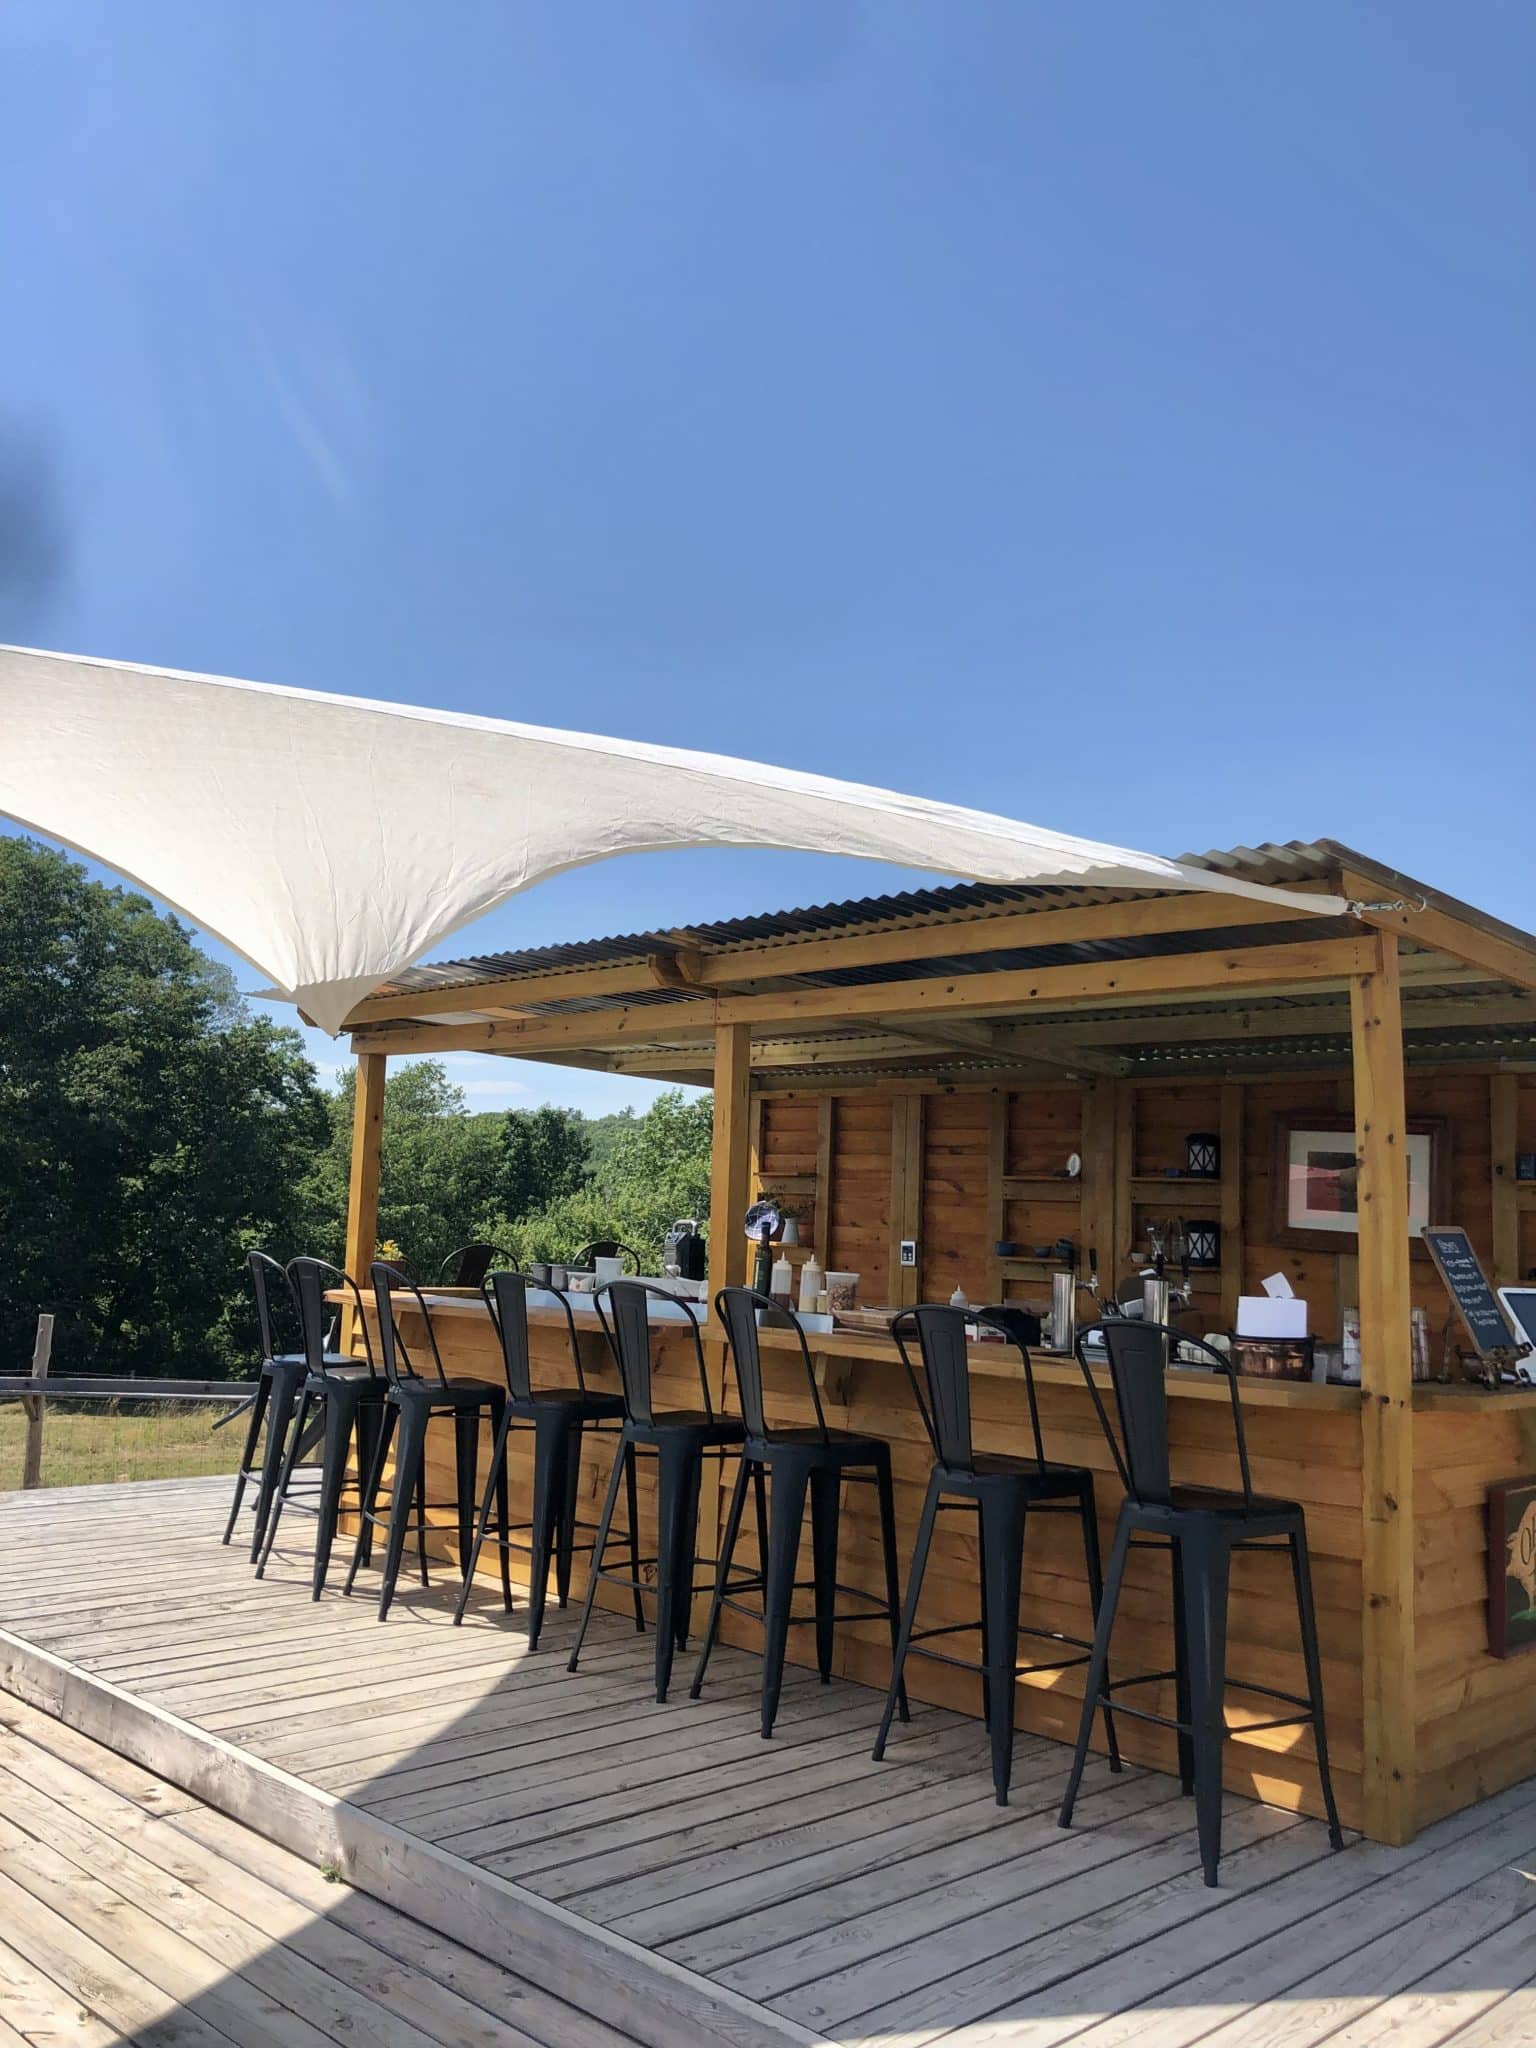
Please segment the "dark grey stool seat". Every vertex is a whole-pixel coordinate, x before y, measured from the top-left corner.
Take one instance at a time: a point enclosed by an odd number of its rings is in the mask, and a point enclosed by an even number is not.
[[[899,1601],[890,1447],[879,1438],[828,1428],[803,1327],[793,1312],[747,1287],[730,1287],[717,1294],[715,1306],[729,1343],[746,1430],[739,1470],[727,1518],[705,1638],[690,1695],[699,1698],[723,1607],[762,1621],[764,1632],[761,1732],[772,1736],[780,1697],[789,1628],[797,1623],[815,1623],[818,1671],[823,1684],[831,1683],[835,1625],[840,1621],[886,1620],[895,1649]],[[842,1485],[863,1480],[876,1487],[884,1553],[884,1598],[838,1582],[837,1563]],[[806,1383],[817,1421],[814,1427],[780,1428],[767,1422],[758,1328],[760,1316],[797,1334]],[[749,1482],[755,1485],[759,1541],[759,1572],[731,1576]],[[813,1572],[809,1582],[795,1578],[808,1494],[811,1508]],[[796,1591],[812,1592],[814,1613],[797,1617],[792,1610]],[[761,1594],[760,1610],[739,1596]],[[840,1611],[838,1596],[861,1603]],[[904,1720],[908,1711],[903,1690],[899,1703]],[[765,1477],[769,1507],[764,1513]]]
[[[387,1383],[375,1368],[359,1291],[350,1277],[325,1261],[303,1257],[291,1261],[286,1277],[298,1314],[306,1370],[296,1386],[296,1403],[275,1479],[257,1563],[257,1577],[264,1577],[284,1510],[291,1506],[315,1514],[317,1523],[311,1595],[318,1600],[325,1585],[339,1519],[349,1487],[360,1505],[361,1481],[349,1480],[349,1471],[365,1473],[379,1438]],[[325,1342],[326,1287],[334,1282],[351,1292],[366,1355],[361,1359],[328,1351]],[[295,1485],[300,1462],[318,1438],[323,1447],[318,1487],[307,1493]],[[269,1427],[268,1456],[275,1438]]]
[[[1343,1847],[1329,1768],[1319,1649],[1303,1507],[1295,1502],[1253,1493],[1237,1375],[1230,1358],[1183,1333],[1141,1321],[1108,1319],[1102,1326],[1119,1425],[1113,1429],[1082,1341],[1077,1355],[1127,1496],[1121,1506],[1089,1666],[1077,1746],[1060,1815],[1063,1828],[1071,1824],[1094,1712],[1124,1688],[1175,1679],[1177,1714],[1172,1718],[1116,1700],[1116,1710],[1176,1730],[1182,1791],[1194,1794],[1202,1869],[1207,1885],[1216,1885],[1220,1858],[1227,1604],[1231,1558],[1238,1550],[1267,1551],[1289,1557],[1307,1685],[1305,1696],[1237,1679],[1240,1689],[1290,1707],[1293,1711],[1244,1726],[1244,1736],[1263,1728],[1311,1725],[1331,1845]],[[1170,1343],[1176,1339],[1185,1349],[1193,1342],[1229,1385],[1241,1491],[1172,1483],[1165,1379]],[[1108,1680],[1108,1650],[1131,1548],[1144,1546],[1167,1547],[1172,1562],[1175,1669]]]
[[[386,1543],[377,1617],[384,1621],[393,1601],[414,1503],[419,1567],[423,1585],[429,1581],[425,1536],[425,1518],[430,1508],[453,1506],[457,1512],[459,1562],[462,1576],[468,1580],[473,1548],[480,1423],[486,1419],[499,1432],[506,1401],[504,1388],[470,1377],[450,1377],[444,1370],[429,1307],[415,1284],[383,1261],[374,1261],[371,1272],[386,1381],[382,1424],[364,1484],[358,1538],[344,1588],[349,1595],[361,1565],[367,1561],[373,1528],[383,1527]],[[451,1416],[454,1424],[456,1493],[452,1503],[426,1500],[426,1448],[430,1422],[437,1416]],[[397,1300],[407,1296],[422,1322],[433,1371],[418,1371],[399,1327]],[[394,1443],[395,1464],[389,1509],[382,1513],[377,1505],[384,1465]],[[505,1477],[502,1473],[499,1526],[504,1533],[506,1514]]]
[[[529,1620],[530,1647],[537,1650],[545,1612],[550,1564],[554,1561],[558,1604],[567,1606],[578,1530],[596,1529],[577,1520],[582,1450],[586,1429],[616,1426],[623,1418],[622,1395],[588,1387],[576,1324],[568,1297],[561,1291],[531,1282],[520,1272],[505,1269],[487,1274],[482,1291],[500,1343],[507,1388],[506,1403],[493,1445],[473,1546],[454,1621],[462,1623],[475,1570],[488,1533],[494,1500],[501,1499],[503,1511],[498,1535],[504,1608],[512,1610],[509,1551],[515,1548],[530,1555]],[[533,1385],[527,1309],[529,1290],[558,1303],[563,1312],[576,1384],[551,1387]],[[534,1440],[534,1495],[531,1521],[509,1524],[505,1513],[506,1463],[512,1430],[532,1429]]]
[[[873,1754],[882,1759],[909,1652],[981,1672],[984,1719],[991,1735],[993,1783],[998,1805],[1006,1804],[1011,1776],[1016,1684],[1023,1672],[1058,1671],[1089,1663],[1090,1640],[1020,1621],[1023,1558],[1029,1514],[1068,1513],[1080,1524],[1091,1609],[1097,1621],[1102,1585],[1093,1475],[1088,1468],[1055,1463],[1045,1457],[1032,1365],[1017,1317],[1006,1309],[976,1311],[926,1304],[902,1312],[891,1328],[935,1455],[919,1525],[889,1690]],[[916,1616],[938,1514],[950,1509],[977,1512],[981,1587],[980,1664],[929,1647],[933,1639],[975,1629],[978,1623],[954,1623],[918,1630]],[[972,1435],[969,1380],[972,1329],[999,1329],[1021,1358],[1035,1457],[975,1451]],[[1018,1662],[1019,1635],[1058,1644],[1075,1653],[1022,1667]],[[1104,1722],[1111,1769],[1120,1770],[1114,1718],[1106,1702]],[[913,1333],[920,1344],[926,1397],[907,1347]]]
[[[567,1669],[575,1672],[600,1582],[622,1585],[630,1589],[637,1629],[644,1630],[644,1596],[654,1590],[656,1602],[655,1694],[659,1702],[666,1699],[676,1650],[687,1646],[694,1595],[710,1588],[696,1584],[698,1510],[704,1463],[734,1455],[745,1439],[743,1423],[714,1411],[695,1305],[654,1283],[623,1279],[598,1292],[596,1303],[623,1387],[624,1414],[614,1466],[595,1541],[587,1592]],[[653,1403],[650,1300],[675,1302],[691,1335],[702,1404],[701,1410],[657,1411]],[[657,1459],[657,1551],[654,1560],[639,1557],[636,1461],[642,1451]],[[623,1573],[605,1563],[620,1486],[627,1486],[629,1570]],[[654,1589],[641,1575],[648,1562],[656,1568]]]
[[[303,1351],[277,1351],[277,1307],[290,1311],[289,1321],[297,1322],[297,1308],[285,1268],[267,1254],[254,1250],[246,1257],[256,1301],[262,1355],[257,1381],[251,1397],[249,1419],[223,1543],[231,1542],[249,1482],[257,1482],[250,1560],[254,1565],[262,1556],[272,1504],[279,1483],[289,1430],[310,1366]],[[325,1353],[326,1366],[347,1363],[339,1354]]]

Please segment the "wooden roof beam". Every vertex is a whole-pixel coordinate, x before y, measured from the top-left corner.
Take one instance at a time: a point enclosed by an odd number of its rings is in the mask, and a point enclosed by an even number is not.
[[[1362,921],[1378,930],[1392,932],[1444,953],[1489,977],[1536,992],[1536,953],[1511,939],[1467,923],[1430,903],[1422,909],[1410,902],[1401,909],[1362,909]],[[1383,885],[1347,872],[1340,885],[1351,899],[1367,905],[1383,900]]]
[[[1175,994],[1216,998],[1232,990],[1270,986],[1311,986],[1322,980],[1344,981],[1372,949],[1369,938],[1249,947],[1226,952],[1176,954],[1060,967],[971,974],[941,979],[811,989],[774,995],[722,997],[715,1006],[720,1023],[758,1022],[781,1027],[810,1019],[832,1020],[880,1017],[893,1025],[897,1019],[970,1012],[1069,1009],[1080,1005],[1165,1000]]]
[[[348,1029],[360,1030],[377,1023],[504,1010],[514,1015],[532,1005],[599,997],[617,998],[675,982],[661,980],[674,962],[683,961],[686,985],[719,992],[768,978],[1006,950],[1296,922],[1313,915],[1305,909],[1223,895],[1187,892],[1170,896],[987,916],[972,915],[915,926],[878,927],[811,938],[786,938],[708,953],[685,943],[697,934],[669,934],[667,951],[594,966],[366,997],[346,1020]],[[1303,898],[1317,889],[1302,886],[1293,893]]]

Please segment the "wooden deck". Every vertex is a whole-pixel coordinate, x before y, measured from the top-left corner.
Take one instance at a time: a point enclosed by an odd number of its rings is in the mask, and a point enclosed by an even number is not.
[[[1319,1824],[1232,1798],[1220,1890],[1201,1884],[1190,1807],[1162,1775],[1091,1764],[1076,1829],[1054,1823],[1067,1757],[1059,1744],[1020,1739],[1010,1808],[992,1803],[980,1725],[940,1709],[919,1708],[880,1767],[868,1759],[879,1699],[861,1686],[789,1674],[777,1739],[756,1733],[756,1659],[722,1648],[703,1701],[649,1699],[650,1641],[601,1616],[577,1677],[564,1672],[570,1619],[557,1617],[539,1654],[485,1596],[456,1632],[441,1588],[410,1590],[381,1629],[368,1597],[308,1599],[305,1519],[284,1526],[294,1546],[258,1585],[238,1549],[218,1545],[227,1481],[197,1481],[0,1498],[0,1684],[233,1816],[299,1847],[311,1873],[290,1898],[335,1923],[337,1897],[365,1915],[393,1906],[493,1962],[514,1962],[553,2019],[498,2006],[537,2040],[610,2043],[627,2033],[658,2048],[826,2039],[863,2048],[1048,2048],[1048,2044],[1303,2048],[1391,2039],[1394,2048],[1483,2048],[1536,2035],[1536,1781],[1438,1824],[1405,1851],[1360,1844],[1333,1856]],[[174,1829],[238,1864],[230,1820],[180,1803]],[[102,1834],[139,1852],[140,1803],[118,1783]],[[21,1852],[12,1831],[47,1841],[1,1797],[0,1872]],[[305,2025],[336,2040],[417,2038],[360,2032],[306,2005]],[[230,2003],[206,2021],[218,2038],[264,2040]],[[254,1844],[241,1867],[281,1891],[268,1845]],[[316,1889],[314,1865],[332,1856],[357,1890]],[[589,2034],[540,2032],[566,2011],[580,2005]],[[438,1953],[417,1932],[408,1962],[431,1975]],[[33,1801],[53,1794],[2,1758]],[[37,1723],[19,1724],[7,1741],[36,1741]],[[490,2039],[422,2028],[426,2040]]]
[[[0,2045],[73,2043],[76,2048],[225,2048],[230,2041],[266,2048],[322,2048],[338,2040],[402,2048],[631,2048],[632,2040],[507,1970],[343,1884],[49,1716],[10,1698],[0,1706]]]

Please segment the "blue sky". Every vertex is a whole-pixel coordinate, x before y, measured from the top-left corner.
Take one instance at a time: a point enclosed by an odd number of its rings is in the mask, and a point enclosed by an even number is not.
[[[1257,0],[1110,6],[1075,0],[574,0],[226,0],[11,0],[0,17],[0,457],[14,481],[0,484],[0,639],[697,745],[880,782],[1162,852],[1331,833],[1519,923],[1536,924],[1523,836],[1532,771],[1536,14],[1523,0]],[[457,953],[701,919],[878,889],[887,872],[828,860],[737,853],[632,859],[567,877],[475,926]],[[463,1061],[478,1106],[563,1099],[597,1111],[648,1091],[556,1069]]]

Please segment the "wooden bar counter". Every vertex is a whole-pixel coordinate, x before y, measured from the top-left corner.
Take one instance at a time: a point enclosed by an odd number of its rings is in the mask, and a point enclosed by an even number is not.
[[[1318,1343],[1359,1345],[1359,1386],[1244,1382],[1255,1485],[1304,1504],[1316,1582],[1332,1760],[1344,1818],[1387,1844],[1536,1770],[1536,1695],[1521,1657],[1491,1654],[1487,1602],[1505,1596],[1502,1552],[1490,1565],[1490,1489],[1536,1474],[1536,1392],[1414,1381],[1415,1312],[1429,1332],[1432,1370],[1447,1356],[1447,1294],[1422,1240],[1426,1225],[1455,1226],[1495,1286],[1536,1278],[1536,938],[1335,841],[1292,841],[1187,857],[1265,899],[1127,888],[1104,876],[1076,886],[951,887],[416,970],[361,1002],[349,1021],[360,1066],[347,1263],[364,1270],[376,1235],[378,1120],[387,1057],[474,1051],[714,1088],[709,1291],[746,1279],[750,1249],[740,1219],[760,1193],[797,1219],[800,1258],[858,1275],[861,1302],[899,1306],[951,1298],[1039,1307],[1065,1254],[1118,1290],[1169,1233],[1199,1246],[1182,1324],[1197,1336],[1235,1330],[1240,1304],[1279,1274],[1304,1303]],[[1291,1587],[1278,1558],[1237,1558],[1228,1641],[1231,1787],[1317,1811],[1309,1734],[1253,1727],[1270,1712],[1236,1681],[1302,1690]],[[899,1361],[888,1342],[843,1335],[815,1341],[829,1417],[893,1443],[903,1548],[909,1552],[929,1454]],[[1071,1362],[1042,1359],[1039,1377],[1048,1454],[1093,1467],[1106,1537],[1117,1506],[1111,1463],[1087,1393]],[[1231,1486],[1237,1470],[1223,1387],[1184,1372],[1172,1382],[1176,1476]],[[1089,1611],[1076,1544],[1042,1515],[1027,1544],[1023,1616],[1086,1635]],[[1168,1560],[1136,1555],[1114,1647],[1115,1675],[1170,1665]],[[977,1355],[974,1412],[981,1446],[1027,1451],[1027,1412],[1015,1369],[1004,1352]],[[928,1584],[934,1621],[969,1620],[979,1608],[973,1529],[945,1515]],[[1081,1671],[1021,1681],[1021,1725],[1066,1737]],[[482,1310],[444,1311],[455,1365],[492,1369]],[[848,1580],[872,1588],[877,1546],[854,1489],[843,1544]],[[846,1671],[880,1684],[889,1654],[873,1628],[848,1627],[838,1640]],[[976,1679],[915,1663],[913,1691],[978,1711]],[[786,1420],[804,1419],[798,1360],[768,1340],[773,1394]],[[1171,1739],[1127,1722],[1131,1755],[1169,1764]],[[598,1446],[584,1481],[595,1505],[607,1463]],[[672,1338],[664,1373],[687,1365]]]
[[[1536,1390],[1495,1393],[1428,1383],[1415,1398],[1419,1825],[1497,1790],[1536,1768],[1536,1739],[1509,1741],[1510,1714],[1521,1696],[1522,1666],[1486,1655],[1484,1497],[1488,1483],[1536,1463]],[[1360,1825],[1362,1750],[1362,1474],[1359,1388],[1244,1379],[1241,1390],[1255,1487],[1303,1502],[1312,1552],[1336,1792],[1346,1825]],[[1240,1734],[1275,1709],[1241,1690],[1241,1678],[1292,1692],[1304,1690],[1286,1558],[1282,1552],[1235,1559],[1230,1614],[1227,1779],[1230,1789],[1315,1814],[1321,1811],[1309,1731],[1292,1728]],[[900,1549],[906,1568],[931,1456],[894,1343],[836,1332],[810,1339],[829,1422],[880,1436],[893,1445]],[[1106,1552],[1119,1499],[1118,1480],[1076,1363],[1042,1352],[1034,1363],[1048,1455],[1093,1469]],[[1213,1375],[1178,1368],[1169,1374],[1175,1471],[1188,1482],[1232,1485],[1236,1474],[1227,1384]],[[1065,1520],[1040,1514],[1028,1529],[1022,1620],[1086,1637],[1091,1625],[1079,1543]],[[1114,1671],[1167,1670],[1172,1661],[1169,1565],[1164,1552],[1135,1553],[1117,1622]],[[973,1414],[980,1447],[1028,1454],[1029,1426],[1020,1365],[1011,1346],[978,1345],[973,1352]],[[924,1621],[966,1621],[979,1609],[975,1533],[968,1515],[942,1516],[926,1583]],[[486,1311],[473,1299],[431,1296],[438,1339],[449,1371],[499,1378],[499,1353]],[[1068,1741],[1075,1732],[1080,1670],[1020,1681],[1019,1728]],[[880,1569],[877,1527],[863,1488],[845,1488],[840,1571],[845,1583],[875,1593]],[[772,1413],[788,1424],[812,1419],[797,1348],[788,1332],[762,1332]],[[889,1676],[889,1646],[878,1625],[840,1626],[836,1669],[879,1687]],[[979,1679],[915,1658],[908,1676],[913,1698],[979,1713]],[[683,1327],[657,1331],[660,1398],[689,1403],[693,1349]],[[531,1310],[536,1363],[553,1379],[570,1375],[562,1319]],[[1173,1741],[1165,1731],[1122,1717],[1121,1745],[1134,1760],[1172,1769]],[[611,1440],[589,1436],[583,1467],[582,1519],[595,1520],[608,1474]],[[615,1383],[594,1311],[578,1306],[583,1356],[596,1381]],[[435,1499],[452,1494],[452,1432],[434,1433],[428,1487]],[[532,1467],[516,1435],[511,1481],[514,1518],[528,1515]],[[718,1395],[724,1348],[706,1325],[705,1356]],[[704,1503],[701,1548],[711,1550],[724,1502]],[[642,1551],[651,1554],[649,1476],[641,1463]],[[755,1649],[756,1627],[727,1615],[725,1638]],[[809,1630],[791,1631],[790,1659],[813,1664]],[[1135,1697],[1172,1713],[1171,1684]],[[1057,1655],[1055,1646],[1023,1638],[1020,1659]],[[444,1511],[438,1554],[453,1554]],[[752,1555],[750,1511],[738,1559]],[[526,1583],[526,1561],[514,1558],[514,1583]],[[604,1604],[623,1608],[623,1596],[603,1588]]]

